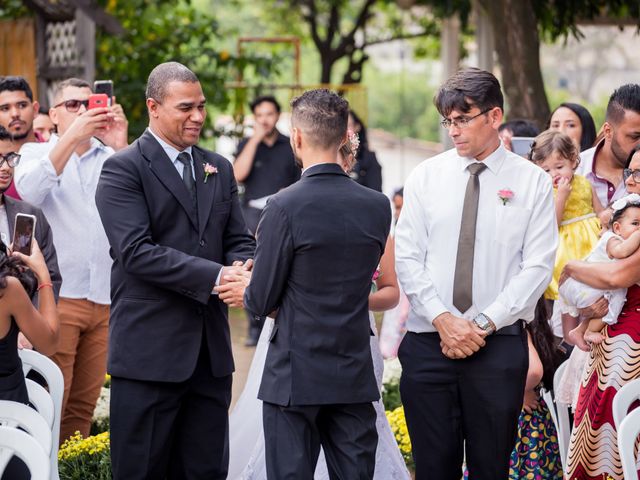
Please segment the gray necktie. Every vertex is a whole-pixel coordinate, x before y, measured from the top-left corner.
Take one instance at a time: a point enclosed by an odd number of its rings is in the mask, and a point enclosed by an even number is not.
[[[196,188],[195,181],[193,175],[191,157],[188,152],[183,152],[178,155],[177,159],[184,165],[182,177],[183,182],[189,193],[192,200],[193,205],[196,206]]]
[[[453,292],[453,304],[461,313],[465,313],[472,305],[472,299],[473,267],[477,216],[480,186],[478,174],[487,167],[483,163],[475,163],[468,166],[470,176],[466,187],[456,261]]]

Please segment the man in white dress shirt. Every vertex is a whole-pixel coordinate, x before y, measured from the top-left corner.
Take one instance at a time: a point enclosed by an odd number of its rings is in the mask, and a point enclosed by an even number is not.
[[[533,319],[535,305],[551,279],[557,241],[551,180],[542,169],[505,149],[497,135],[503,116],[503,98],[498,80],[490,73],[477,69],[459,71],[443,85],[434,102],[456,147],[422,163],[412,173],[405,184],[403,208],[396,231],[396,257],[398,278],[411,303],[406,335],[398,351],[403,370],[400,387],[416,466],[416,479],[460,480],[464,451],[471,479],[501,480],[508,477],[510,454],[515,442],[518,417],[521,410],[528,364],[527,338],[522,324]]]
[[[58,307],[61,328],[59,348],[52,358],[62,371],[65,383],[61,429],[61,442],[78,430],[85,438],[89,433],[93,412],[105,376],[110,296],[110,272],[112,263],[109,253],[109,244],[99,217],[94,198],[99,175],[105,160],[117,150],[127,145],[127,122],[120,106],[87,110],[88,99],[92,92],[89,83],[79,79],[69,79],[60,83],[54,95],[54,105],[50,110],[50,116],[59,131],[46,143],[27,143],[21,149],[21,162],[15,172],[16,187],[22,199],[42,209],[50,224],[63,280]]]

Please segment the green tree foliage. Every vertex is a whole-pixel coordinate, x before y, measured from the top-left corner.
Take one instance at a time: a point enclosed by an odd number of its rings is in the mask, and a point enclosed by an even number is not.
[[[123,37],[115,37],[103,32],[97,33],[96,64],[96,78],[113,80],[115,93],[119,102],[124,106],[129,120],[129,134],[137,137],[145,128],[147,121],[144,93],[146,80],[151,70],[160,63],[168,61],[177,61],[186,65],[198,75],[209,105],[222,109],[227,108],[231,102],[245,102],[243,92],[225,88],[225,82],[234,78],[238,71],[252,70],[260,76],[267,76],[272,66],[271,58],[264,56],[238,56],[220,47],[219,26],[214,17],[193,7],[189,1],[147,0],[108,0],[103,3],[106,10],[120,21],[126,32]]]

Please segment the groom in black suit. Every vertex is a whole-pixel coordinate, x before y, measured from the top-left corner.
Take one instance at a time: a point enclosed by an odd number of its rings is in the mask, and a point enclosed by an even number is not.
[[[271,336],[259,396],[263,403],[267,474],[270,480],[312,479],[321,444],[324,450],[331,478],[350,479],[369,479],[373,477],[377,444],[376,415],[372,402],[379,399],[370,350],[368,300],[373,276],[384,249],[391,223],[390,203],[385,196],[353,182],[337,163],[339,147],[346,142],[348,102],[327,90],[307,91],[292,102],[292,146],[298,161],[304,169],[300,181],[274,195],[264,209],[257,231],[258,243],[253,274],[245,295],[246,309],[256,316],[265,316],[279,309]]]
[[[109,240],[114,261],[111,280],[112,288],[108,369],[112,376],[111,399],[111,453],[114,479],[226,479],[228,464],[228,411],[231,394],[231,376],[234,369],[226,307],[212,291],[233,268],[223,266],[252,258],[255,245],[242,216],[231,164],[224,158],[196,146],[205,117],[205,98],[196,75],[181,64],[172,62],[158,65],[149,76],[146,95],[150,121],[148,130],[129,147],[115,154],[104,164],[96,195],[97,206]]]

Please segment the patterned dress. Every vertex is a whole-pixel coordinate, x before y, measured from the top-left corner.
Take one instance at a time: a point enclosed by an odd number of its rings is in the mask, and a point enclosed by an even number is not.
[[[594,211],[592,204],[592,186],[584,176],[574,175],[571,184],[572,189],[566,203],[562,221],[558,229],[559,239],[552,281],[545,292],[545,298],[552,300],[558,300],[558,280],[563,268],[569,260],[582,259],[588,255],[598,242],[600,230],[600,223]],[[554,197],[558,193],[554,187]]]
[[[617,436],[613,420],[612,407],[613,399],[618,390],[630,381],[640,377],[640,314],[637,310],[640,306],[640,286],[634,285],[628,289],[626,304],[619,317],[617,324],[605,327],[605,340],[600,345],[595,345],[589,357],[581,384],[575,414],[574,427],[572,431],[567,459],[567,479],[574,480],[606,479],[608,474],[614,480],[623,480],[623,473],[617,446]]]
[[[515,447],[511,455],[509,475],[509,480],[519,480],[524,479],[539,480],[562,479],[562,469],[559,452],[556,430],[547,405],[541,397],[538,408],[530,415],[523,410],[520,415],[518,425],[518,436]]]

